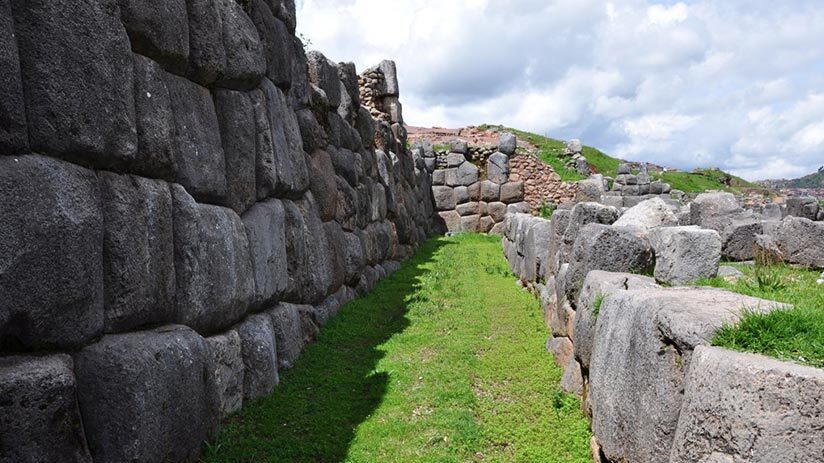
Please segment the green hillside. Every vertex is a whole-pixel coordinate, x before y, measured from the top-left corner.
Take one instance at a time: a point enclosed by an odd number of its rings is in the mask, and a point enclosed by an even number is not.
[[[790,180],[787,184],[789,188],[824,188],[824,170],[820,170],[817,172],[795,180]]]
[[[691,172],[672,171],[661,173],[651,173],[651,177],[668,183],[675,189],[690,193],[696,193],[710,190],[737,191],[743,188],[755,186],[745,180],[714,168],[712,169],[697,169]],[[586,178],[577,172],[566,167],[563,155],[565,147],[565,142],[529,132],[497,126],[484,125],[479,128],[506,130],[511,132],[521,139],[527,140],[538,147],[538,157],[552,167],[564,181],[576,181]],[[598,173],[613,177],[617,174],[617,170],[622,161],[612,157],[595,148],[588,146],[583,146],[583,154],[589,163]]]

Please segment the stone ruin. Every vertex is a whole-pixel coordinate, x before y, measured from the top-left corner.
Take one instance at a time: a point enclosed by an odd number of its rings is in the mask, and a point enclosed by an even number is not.
[[[269,394],[322,327],[347,302],[368,292],[433,233],[472,231],[502,232],[507,259],[521,280],[541,294],[547,320],[555,335],[548,344],[566,370],[564,386],[582,393],[604,455],[628,461],[715,461],[765,447],[772,460],[815,461],[822,414],[819,400],[801,420],[798,392],[822,390],[821,371],[706,347],[706,335],[736,314],[719,308],[771,304],[717,291],[661,288],[658,283],[677,284],[716,273],[721,255],[745,258],[750,244],[778,252],[784,261],[824,267],[821,210],[807,200],[791,201],[785,210],[744,211],[723,195],[700,196],[689,206],[670,198],[624,195],[619,206],[602,178],[554,189],[552,201],[577,195],[581,203],[561,207],[550,222],[524,213],[540,205],[558,175],[516,152],[516,137],[503,133],[494,153],[475,151],[457,140],[440,163],[432,146],[422,143],[408,149],[395,64],[388,60],[358,75],[352,63],[334,63],[319,52],[306,53],[295,33],[295,4],[289,0],[169,0],[160,8],[135,0],[0,0],[0,81],[5,85],[0,107],[0,419],[0,462],[197,462],[203,443],[214,438],[221,419],[239,410],[245,402]],[[763,399],[761,390],[770,391],[771,407],[794,431],[791,448],[777,441],[775,423],[756,412],[744,416],[758,435],[707,440],[708,435],[730,435],[728,422],[708,419],[724,404],[730,417]],[[779,392],[774,386],[779,376],[793,387]],[[600,297],[600,316],[591,309]],[[653,277],[614,272],[652,273]]]
[[[583,407],[592,424],[594,456],[597,462],[631,461],[637,463],[818,461],[821,457],[821,431],[824,427],[824,370],[709,346],[714,333],[727,324],[736,322],[743,311],[777,311],[787,306],[716,289],[680,286],[718,275],[721,259],[744,260],[755,258],[762,243],[771,243],[783,262],[824,269],[824,222],[791,215],[766,216],[742,209],[730,193],[701,194],[689,206],[655,197],[626,209],[599,202],[583,202],[562,205],[550,220],[519,213],[506,215],[502,242],[506,259],[521,283],[540,299],[549,336],[546,346],[564,370],[561,387],[583,397]],[[788,210],[812,215],[814,208],[808,199],[789,203]]]

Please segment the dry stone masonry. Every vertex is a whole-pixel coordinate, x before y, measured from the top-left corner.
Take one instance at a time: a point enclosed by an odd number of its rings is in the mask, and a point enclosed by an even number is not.
[[[352,63],[335,63],[318,52],[306,53],[295,32],[295,3],[288,0],[175,0],[157,3],[132,0],[58,1],[0,0],[0,225],[0,462],[197,462],[202,445],[216,435],[220,419],[240,409],[245,402],[270,393],[319,330],[346,302],[369,291],[434,231],[431,176],[421,154],[407,149],[394,63],[386,61],[359,76]],[[460,172],[466,183],[468,166]]]
[[[822,269],[824,223],[790,215],[778,220],[741,208],[733,195],[725,193],[702,194],[688,206],[655,195],[630,208],[613,206],[607,195],[597,195],[601,202],[581,202],[562,205],[549,221],[527,214],[508,214],[504,222],[502,242],[506,258],[520,282],[539,297],[550,334],[546,347],[564,370],[561,387],[583,397],[583,408],[592,421],[594,458],[601,462],[670,463],[821,461],[821,431],[824,427],[824,371],[750,354],[743,354],[709,346],[712,335],[725,325],[736,323],[743,311],[768,311],[785,309],[784,305],[716,289],[678,286],[718,275],[721,257],[742,260],[751,258],[759,238],[769,238],[784,261]],[[581,182],[603,185],[601,177]],[[589,186],[579,184],[579,193]]]

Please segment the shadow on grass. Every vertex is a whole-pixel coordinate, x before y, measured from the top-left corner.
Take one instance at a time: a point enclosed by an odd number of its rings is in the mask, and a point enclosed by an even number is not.
[[[405,315],[413,295],[422,285],[422,278],[428,271],[425,266],[442,247],[451,244],[439,237],[426,242],[411,260],[406,262],[399,271],[378,284],[370,294],[349,303],[322,330],[315,343],[309,345],[292,369],[281,374],[281,385],[269,396],[244,405],[244,409],[224,423],[218,442],[207,446],[203,462],[335,462],[344,461],[359,424],[366,420],[380,404],[388,388],[389,376],[385,373],[375,373],[375,367],[385,353],[378,347],[408,326],[409,322]]]

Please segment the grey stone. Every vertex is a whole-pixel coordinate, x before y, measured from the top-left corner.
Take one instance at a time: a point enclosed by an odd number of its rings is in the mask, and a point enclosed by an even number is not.
[[[548,273],[548,266],[550,265],[549,254],[549,244],[552,237],[552,232],[551,221],[540,218],[536,218],[528,232],[528,241],[531,243],[534,250],[537,267],[536,279],[543,280]]]
[[[457,153],[465,155],[468,154],[468,143],[463,140],[456,139],[449,142],[449,149],[451,153]]]
[[[736,261],[743,261],[752,260],[754,257],[755,237],[763,232],[763,228],[760,222],[753,219],[744,219],[740,220],[733,220],[731,224],[725,227],[722,233],[722,253],[725,258]]]
[[[303,54],[303,47],[295,45],[296,38],[291,35],[286,24],[281,20],[276,18],[266,0],[253,0],[245,2],[250,17],[258,32],[266,63],[266,77],[276,85],[282,88],[289,88],[290,84],[295,85],[292,81],[296,73],[296,69],[303,65],[300,72],[307,80],[306,58]],[[304,82],[301,90],[304,95],[296,99],[300,100],[308,100],[308,82]]]
[[[446,170],[439,169],[432,172],[432,184],[437,186],[446,185]]]
[[[508,182],[510,170],[509,167],[509,159],[507,155],[500,152],[496,152],[490,156],[487,162],[487,170],[488,180],[498,185],[502,185]]]
[[[331,108],[336,108],[341,104],[340,81],[336,64],[317,51],[311,51],[307,53],[310,82],[323,90],[326,94]]]
[[[490,217],[497,223],[499,223],[503,221],[507,211],[507,205],[501,202],[490,202],[487,206],[487,210]]]
[[[216,84],[220,86],[244,90],[255,88],[263,77],[267,70],[267,61],[264,52],[264,47],[255,24],[239,3],[233,0],[219,0],[222,28],[222,45],[224,49],[225,63],[225,70]]]
[[[335,168],[335,173],[346,180],[353,188],[357,188],[357,184],[361,183],[360,178],[361,173],[359,167],[359,155],[347,149],[343,148],[337,149],[329,145],[328,150],[333,164]]]
[[[817,268],[824,268],[824,222],[814,222],[808,219],[788,216],[781,223],[777,236],[778,245],[786,262]]]
[[[224,202],[227,193],[226,164],[221,142],[219,126],[211,94],[207,89],[180,77],[165,73],[165,82],[170,94],[175,124],[175,146],[177,173],[175,180],[200,202],[220,204]]]
[[[344,286],[334,294],[329,296],[321,303],[315,306],[316,319],[319,326],[323,326],[338,313],[341,307],[341,300],[343,292],[345,292],[347,287]]]
[[[244,367],[241,345],[241,339],[236,330],[230,330],[222,334],[206,338],[206,343],[210,356],[210,374],[213,376],[219,402],[220,417],[224,418],[240,410],[243,401]]]
[[[258,308],[262,307],[275,301],[281,297],[286,289],[288,284],[286,240],[285,233],[285,212],[282,202],[276,199],[272,199],[256,204],[245,213],[242,218],[249,247],[249,252],[251,260],[251,272],[254,279],[254,297],[252,301],[252,306]]]
[[[480,232],[480,215],[468,215],[466,216],[462,216],[460,220],[461,222],[461,231],[468,232],[476,233]]]
[[[496,183],[489,180],[484,180],[480,182],[480,200],[488,202],[495,202],[499,200],[500,196],[500,185]]]
[[[278,363],[274,330],[271,317],[267,314],[255,314],[248,317],[236,328],[241,342],[241,350],[244,369],[243,384],[243,400],[247,401],[268,395],[279,382]]]
[[[439,219],[442,223],[443,231],[446,232],[457,232],[461,231],[461,217],[455,210],[446,211],[438,212]]]
[[[197,204],[179,185],[172,185],[176,286],[176,304],[177,321],[205,333],[211,333],[227,327],[241,319],[252,301],[255,290],[255,283],[250,261],[249,244],[243,222],[232,210],[223,207]]]
[[[488,216],[482,216],[479,223],[479,231],[482,233],[490,233],[496,224],[494,220]]]
[[[576,202],[599,202],[605,193],[605,189],[602,180],[590,178],[592,179],[583,180],[578,182],[578,186],[576,194]]]
[[[189,41],[189,64],[187,77],[202,85],[211,85],[225,73],[226,67],[226,53],[222,43],[223,30],[222,26],[221,7],[222,0],[186,0],[187,6]]]
[[[100,172],[104,226],[103,240],[104,310],[106,332],[126,331],[140,326],[174,321],[175,281],[173,221],[172,214],[172,199],[169,187],[165,182],[133,176]]]
[[[480,215],[479,202],[469,202],[463,204],[457,205],[455,209],[461,216]]]
[[[116,0],[103,0],[92,2],[79,2],[71,0],[11,0],[14,30],[17,41],[25,100],[30,147],[33,152],[59,157],[99,168],[123,168],[133,161],[137,150],[137,135],[135,123],[133,69],[131,51],[128,38],[120,21]]]
[[[630,167],[627,163],[622,163],[618,165],[617,174],[622,175],[627,175],[631,173]]]
[[[587,370],[590,368],[590,361],[595,340],[596,325],[601,306],[605,298],[614,292],[622,290],[633,290],[658,287],[655,280],[649,277],[624,273],[615,273],[598,270],[594,270],[587,275],[578,298],[576,306],[572,339],[574,346],[575,357],[583,368]]]
[[[282,21],[285,23],[290,33],[294,34],[296,29],[296,5],[295,0],[266,0],[271,7],[272,12]]]
[[[508,182],[501,185],[501,194],[500,201],[504,203],[509,204],[515,203],[523,201],[524,197],[524,186],[523,182]]]
[[[164,79],[164,72],[156,62],[134,53],[135,114],[136,120],[138,151],[131,170],[141,175],[169,180],[174,180],[177,169],[176,161],[178,157],[176,151],[178,147],[175,138],[175,121],[170,94]]]
[[[815,197],[789,197],[786,202],[786,215],[809,219],[814,221],[817,220],[819,208],[820,208],[818,201]]]
[[[325,150],[329,142],[328,137],[323,127],[321,126],[313,112],[309,109],[302,109],[295,112],[304,148],[307,152],[313,153],[318,150]]]
[[[330,156],[328,152],[323,150],[316,150],[310,157],[308,165],[310,184],[310,189],[317,202],[322,222],[333,220],[337,214],[338,193],[337,184],[334,167]]]
[[[0,427],[3,431],[0,435],[0,462],[7,463],[70,462],[91,463],[77,401],[77,389],[72,360],[68,355],[59,354],[41,357],[0,357],[0,417]]]
[[[342,62],[338,64],[338,75],[350,101],[354,112],[353,117],[357,116],[357,110],[360,106],[359,85],[357,71],[354,63],[350,62]],[[355,119],[346,119],[352,123]]]
[[[345,269],[345,279],[348,284],[356,284],[361,271],[366,264],[366,261],[364,245],[358,236],[352,233],[344,233],[344,247],[341,249],[343,257]]]
[[[770,221],[781,221],[783,218],[783,212],[780,204],[765,204],[762,211],[762,219]]]
[[[329,294],[335,291],[336,276],[332,250],[322,223],[314,200],[310,193],[305,198],[296,202],[287,201],[283,202],[286,213],[286,241],[289,282],[286,297],[288,301],[310,304],[320,302]]]
[[[669,226],[673,226],[678,224],[678,218],[668,205],[661,198],[653,198],[642,202],[624,212],[618,220],[613,224],[616,226],[633,226],[648,230],[656,227]]]
[[[328,245],[326,258],[328,259],[327,270],[329,274],[326,281],[325,289],[325,294],[312,303],[318,304],[327,296],[337,291],[346,281],[346,274],[347,270],[344,249],[347,243],[345,233],[339,224],[333,220],[322,224]]]
[[[629,185],[630,184],[623,186],[621,190],[622,196],[627,197],[635,197],[640,195],[641,193],[640,187],[637,184]],[[635,200],[637,201],[629,205],[627,202],[627,207],[631,207],[637,204],[641,200]]]
[[[217,89],[213,92],[215,109],[220,130],[220,137],[225,158],[225,165],[227,192],[223,205],[232,209],[240,215],[256,202],[256,181],[257,135],[255,102],[249,93],[230,90]]]
[[[692,224],[718,231],[720,233],[732,222],[732,218],[743,211],[736,199],[731,193],[702,193],[697,196],[695,200],[691,203],[691,216]]]
[[[577,203],[570,211],[567,218],[567,213],[563,213],[559,209],[553,216],[553,220],[558,220],[559,225],[567,224],[563,232],[563,238],[556,252],[559,263],[567,262],[574,243],[577,238],[581,233],[582,228],[589,223],[594,223],[610,225],[616,221],[621,214],[617,208],[606,206],[593,202]],[[550,249],[552,255],[553,249]]]
[[[396,65],[394,61],[388,60],[383,60],[378,66],[379,70],[383,73],[385,82],[385,90],[378,96],[399,96],[399,88],[397,76]]]
[[[531,214],[531,207],[528,202],[519,202],[507,205],[507,213],[518,213]]]
[[[719,266],[718,272],[717,276],[726,280],[730,282],[735,282],[740,278],[744,276],[743,272],[734,267],[730,266]]]
[[[100,334],[104,328],[103,261],[103,245],[104,225],[99,182],[94,172],[68,163],[36,155],[18,157],[0,156],[0,266],[3,270],[0,284],[0,349],[15,345],[28,348],[48,346],[63,347],[76,346]]]
[[[78,396],[89,447],[95,462],[152,461],[195,461],[199,458],[203,443],[216,437],[219,418],[219,403],[214,377],[210,374],[211,364],[209,350],[204,339],[187,327],[171,325],[150,331],[106,336],[102,340],[83,349],[75,355],[75,372],[77,376]]]
[[[712,278],[717,274],[721,257],[722,244],[720,236],[714,230],[700,229],[696,227],[669,227],[656,229],[651,235],[650,239],[656,254],[654,277],[660,282],[675,285],[686,285],[703,278]]]
[[[592,223],[584,226],[574,244],[570,259],[570,266],[565,285],[567,299],[573,303],[577,302],[579,293],[582,287],[587,274],[593,270],[603,270],[607,271],[643,274],[650,273],[655,266],[655,258],[653,250],[648,241],[644,237],[639,237],[633,229]]]
[[[479,177],[479,171],[476,166],[469,162],[465,162],[456,168],[451,168],[446,170],[446,184],[450,186],[468,186],[478,181]]]
[[[435,204],[435,208],[440,211],[453,210],[456,206],[456,200],[454,190],[453,188],[445,186],[436,186],[432,188],[433,197]]]
[[[3,90],[3,97],[0,101],[0,153],[7,154],[23,154],[29,152],[28,143],[28,134],[26,122],[26,105],[23,90],[18,48],[14,28],[14,21],[12,14],[10,0],[1,0],[0,5],[0,86]]]
[[[741,312],[745,310],[766,312],[775,308],[777,303],[708,288],[664,288],[614,292],[604,299],[598,316],[590,365],[588,394],[591,399],[593,432],[601,442],[605,456],[612,461],[659,462],[662,455],[669,455],[672,445],[682,401],[682,393],[695,346],[708,344],[714,333],[724,325],[736,322]]]
[[[547,342],[547,350],[553,355],[555,363],[562,368],[569,364],[570,361],[574,361],[573,352],[573,345],[571,341],[568,337],[550,337]]]
[[[699,346],[694,351],[685,386],[683,403],[670,461],[697,463],[710,461],[723,455],[729,462],[745,461],[755,463],[764,463],[782,461],[815,461],[821,458],[821,431],[824,427],[824,407],[815,391],[824,391],[824,372],[820,369],[802,366],[757,355],[735,352],[715,347]]]
[[[480,194],[481,187],[480,182],[474,182],[466,187],[467,193],[470,201],[480,201]]]
[[[508,156],[514,155],[515,151],[517,147],[517,139],[512,133],[508,132],[504,132],[499,136],[498,145],[498,151]]]
[[[186,0],[157,1],[118,0],[120,15],[131,43],[132,50],[150,58],[168,70],[180,74],[185,73],[188,65],[189,51],[189,30],[187,20]]]
[[[276,340],[278,363],[279,369],[291,369],[295,362],[302,352],[306,341],[301,323],[300,310],[312,310],[311,306],[302,306],[285,303],[281,303],[267,313],[272,319]]]
[[[263,98],[258,108],[258,146],[257,169],[257,191],[259,200],[276,195],[280,197],[297,198],[309,188],[309,174],[301,136],[301,130],[295,113],[288,104],[282,91],[269,81],[265,79],[261,86]]]
[[[467,161],[463,153],[449,153],[446,157],[447,167],[457,167]]]
[[[580,364],[576,361],[574,357],[570,357],[568,364],[564,368],[564,373],[560,383],[561,389],[569,393],[579,396],[583,395],[583,376]]]
[[[550,222],[550,239],[548,249],[548,271],[550,275],[556,275],[561,263],[561,258],[566,263],[566,257],[563,250],[564,246],[563,238],[571,216],[571,210],[558,208],[553,215]]]
[[[464,186],[458,186],[453,189],[455,197],[455,204],[462,204],[466,203],[470,201],[470,195],[468,187]],[[434,188],[433,193],[434,195]]]

